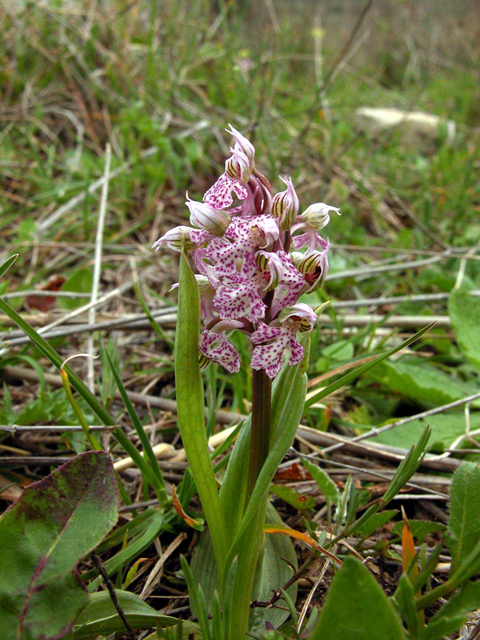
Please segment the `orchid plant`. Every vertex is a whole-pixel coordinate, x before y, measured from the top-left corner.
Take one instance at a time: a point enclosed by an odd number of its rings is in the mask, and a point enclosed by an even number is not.
[[[191,226],[179,226],[169,231],[153,245],[156,250],[167,247],[181,253],[176,360],[176,379],[180,429],[193,476],[202,502],[212,541],[218,573],[218,592],[223,613],[222,619],[226,639],[244,638],[249,628],[249,615],[256,566],[261,555],[269,483],[292,441],[303,410],[306,386],[305,365],[308,353],[308,334],[314,327],[319,310],[299,301],[302,295],[314,292],[323,284],[328,271],[329,241],[318,234],[329,222],[331,212],[339,213],[338,209],[323,203],[312,204],[303,213],[291,179],[282,176],[286,189],[274,195],[269,181],[256,167],[254,146],[238,131],[232,127],[227,130],[235,141],[225,165],[225,171],[199,202],[187,198]],[[241,331],[252,342],[252,410],[237,439],[219,492],[208,449],[203,410],[203,391],[200,372],[215,361],[233,375],[240,370],[240,357],[229,338],[234,331]]]

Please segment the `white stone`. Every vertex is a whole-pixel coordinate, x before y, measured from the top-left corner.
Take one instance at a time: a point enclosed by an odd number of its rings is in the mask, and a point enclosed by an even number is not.
[[[356,110],[355,115],[355,122],[362,130],[374,136],[386,132],[392,132],[396,129],[401,141],[404,145],[428,152],[434,149],[443,128],[446,128],[446,144],[452,144],[456,134],[456,123],[451,120],[446,120],[434,115],[417,111],[404,111],[393,108],[375,108],[363,107]]]

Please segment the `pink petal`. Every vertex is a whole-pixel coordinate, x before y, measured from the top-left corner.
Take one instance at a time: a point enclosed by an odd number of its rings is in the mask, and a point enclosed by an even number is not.
[[[230,178],[224,173],[218,179],[215,183],[204,195],[204,202],[216,209],[224,209],[228,207],[234,202],[231,193],[233,189],[238,198],[243,200],[247,197],[248,193],[247,189],[234,180]]]
[[[238,354],[233,346],[224,336],[209,330],[204,330],[200,337],[199,344],[199,350],[206,358],[219,364],[231,373],[235,373],[239,371],[240,367],[240,362]]]

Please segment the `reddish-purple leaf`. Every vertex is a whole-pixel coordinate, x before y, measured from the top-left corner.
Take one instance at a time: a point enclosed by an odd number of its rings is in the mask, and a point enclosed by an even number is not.
[[[96,547],[117,521],[118,489],[111,459],[105,452],[92,451],[80,455],[58,469],[41,481],[27,487],[20,499],[0,518],[0,615],[3,640],[57,640],[69,633],[76,618],[88,601],[88,596],[79,579],[76,569],[77,562]]]

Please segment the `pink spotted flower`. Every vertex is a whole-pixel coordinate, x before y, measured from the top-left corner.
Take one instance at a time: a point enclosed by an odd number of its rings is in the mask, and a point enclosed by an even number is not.
[[[338,213],[338,209],[322,203],[311,205],[299,216],[300,203],[291,178],[281,178],[287,189],[273,195],[270,182],[256,167],[254,147],[245,136],[231,126],[227,131],[233,138],[230,157],[226,160],[225,171],[205,194],[202,202],[187,199],[191,226],[182,225],[165,233],[154,245],[155,249],[166,247],[189,255],[196,270],[201,298],[202,331],[199,337],[199,360],[202,369],[214,361],[232,374],[240,369],[240,359],[230,336],[237,330],[248,336],[252,344],[251,368],[263,371],[273,380],[285,364],[292,366],[299,364],[304,356],[303,348],[297,339],[297,334],[312,330],[317,316],[311,307],[299,299],[316,290],[324,281],[328,271],[329,242],[317,233],[329,222],[331,210]]]

